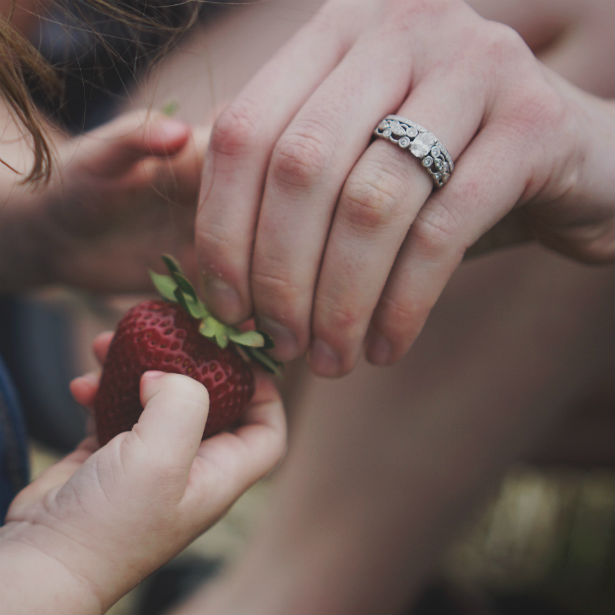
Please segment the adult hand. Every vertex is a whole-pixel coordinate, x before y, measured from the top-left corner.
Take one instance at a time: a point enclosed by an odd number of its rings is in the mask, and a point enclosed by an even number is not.
[[[275,341],[279,359],[288,360],[309,349],[310,365],[317,374],[336,377],[351,370],[365,341],[368,360],[386,365],[400,358],[415,339],[448,280],[470,246],[490,231],[481,244],[493,247],[531,237],[579,260],[597,262],[613,259],[612,104],[583,93],[541,65],[517,33],[504,25],[485,20],[460,0],[384,0],[378,1],[330,0],[253,79],[217,119],[206,155],[196,231],[197,256],[206,275],[206,301],[223,320],[239,321],[254,313]],[[371,142],[373,128],[389,113],[397,113],[433,130],[455,160],[456,168],[447,186],[434,192],[430,177],[411,154],[381,139]]]

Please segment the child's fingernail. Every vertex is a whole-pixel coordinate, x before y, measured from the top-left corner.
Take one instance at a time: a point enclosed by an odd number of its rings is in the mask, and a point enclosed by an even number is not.
[[[148,371],[143,374],[143,378],[147,379],[148,380],[155,380],[160,378],[164,376],[166,373],[161,371],[153,370],[149,370],[151,371]]]
[[[188,128],[186,124],[178,120],[171,118],[164,118],[158,128],[160,136],[166,139],[171,140],[185,135]]]
[[[98,382],[100,377],[100,373],[98,372],[88,372],[79,377],[81,380],[86,382],[91,385],[96,385]]]
[[[86,384],[90,386],[95,386],[98,382],[99,378],[99,374],[96,372],[89,372],[82,375],[76,377],[71,380],[71,383],[79,383]]]

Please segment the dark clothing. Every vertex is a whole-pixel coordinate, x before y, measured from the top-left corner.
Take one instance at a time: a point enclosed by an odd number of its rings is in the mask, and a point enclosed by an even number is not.
[[[27,444],[25,428],[16,393],[13,387],[3,362],[0,358],[0,525],[4,523],[5,516],[11,501],[20,490],[29,482],[29,468]]]

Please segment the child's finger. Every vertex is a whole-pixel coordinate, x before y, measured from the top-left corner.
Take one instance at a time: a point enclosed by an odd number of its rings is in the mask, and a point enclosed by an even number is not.
[[[201,442],[209,407],[209,396],[204,386],[195,380],[183,375],[149,371],[145,373],[141,380],[141,399],[144,409],[137,424],[133,429],[140,437],[158,461],[175,468],[189,469]]]
[[[70,382],[69,387],[75,401],[82,406],[91,409],[98,389],[100,378],[100,371],[90,372],[75,378]]]
[[[88,139],[88,149],[93,150],[89,165],[95,165],[97,174],[102,175],[112,175],[123,173],[134,164],[148,156],[167,156],[174,155],[184,147],[190,137],[191,129],[187,124],[159,113],[148,111],[139,111],[125,114],[86,135],[82,139]]]
[[[100,364],[104,363],[110,344],[114,334],[113,331],[106,331],[97,335],[93,342],[93,351],[96,358]]]
[[[205,440],[198,451],[198,456],[204,463],[194,466],[189,489],[184,497],[186,505],[197,517],[202,516],[203,502],[207,500],[212,508],[218,508],[220,512],[226,510],[246,489],[273,469],[284,453],[286,446],[286,426],[284,410],[280,397],[272,381],[262,374],[258,374],[256,392],[253,400],[245,415],[241,426],[232,432],[223,432]]]

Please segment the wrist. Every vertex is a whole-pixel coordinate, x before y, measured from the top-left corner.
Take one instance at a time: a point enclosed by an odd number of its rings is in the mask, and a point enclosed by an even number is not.
[[[92,555],[83,553],[81,548],[64,535],[42,526],[25,522],[10,522],[0,529],[0,593],[3,597],[2,604],[3,612],[20,613],[47,612],[78,613],[103,613],[112,603],[102,598],[97,587],[83,571],[92,569]]]

